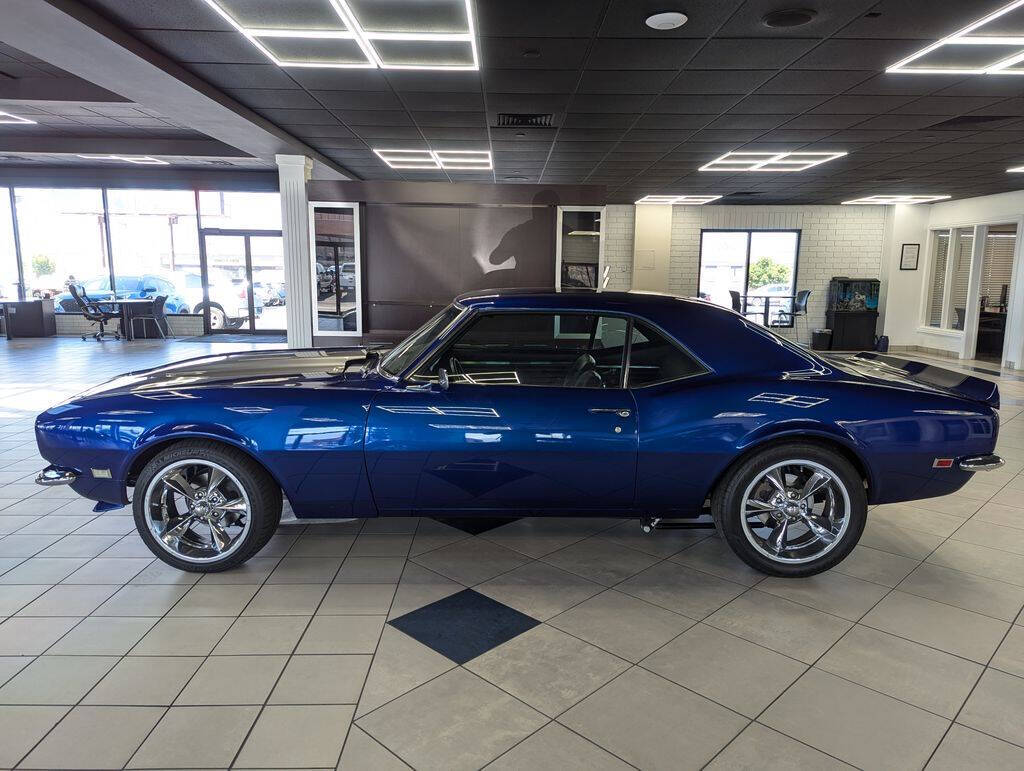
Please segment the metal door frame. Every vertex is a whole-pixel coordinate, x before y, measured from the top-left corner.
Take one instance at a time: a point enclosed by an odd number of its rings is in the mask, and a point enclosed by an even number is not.
[[[286,333],[287,329],[255,329],[255,310],[251,248],[251,239],[255,237],[283,238],[282,230],[241,229],[207,228],[199,227],[200,270],[204,302],[203,317],[204,334],[267,334]],[[237,328],[212,329],[210,322],[210,303],[209,292],[208,259],[206,247],[206,238],[211,236],[242,237],[244,246],[244,268],[247,281],[248,325]]]

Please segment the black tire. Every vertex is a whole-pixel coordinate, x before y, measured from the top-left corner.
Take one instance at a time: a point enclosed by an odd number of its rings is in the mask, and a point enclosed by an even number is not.
[[[769,575],[785,577],[802,577],[817,574],[833,567],[849,555],[861,537],[867,518],[867,498],[863,478],[850,462],[841,454],[823,445],[809,442],[786,442],[754,453],[731,468],[720,482],[712,496],[712,515],[717,529],[737,556],[753,568]],[[845,487],[850,503],[847,528],[831,548],[819,557],[806,562],[792,563],[777,561],[759,552],[748,538],[742,522],[743,498],[748,486],[763,472],[778,463],[798,459],[809,460],[824,467]]]
[[[136,527],[143,540],[155,556],[173,567],[190,572],[220,572],[242,564],[262,549],[274,534],[279,524],[282,510],[282,492],[278,485],[262,467],[246,454],[234,448],[209,440],[187,440],[171,445],[160,452],[147,463],[137,479],[133,499],[133,511]],[[145,493],[154,477],[169,465],[186,460],[211,461],[229,470],[241,483],[249,500],[251,524],[240,545],[223,559],[199,563],[189,561],[176,556],[159,542],[148,526],[145,509]]]

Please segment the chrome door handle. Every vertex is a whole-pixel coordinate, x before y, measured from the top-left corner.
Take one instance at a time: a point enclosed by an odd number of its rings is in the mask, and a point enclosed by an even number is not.
[[[622,418],[629,418],[632,410],[624,408],[590,408],[589,411],[592,414],[614,414]]]

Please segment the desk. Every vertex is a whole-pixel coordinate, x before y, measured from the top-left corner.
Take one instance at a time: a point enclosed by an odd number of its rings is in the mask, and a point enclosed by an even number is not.
[[[122,337],[126,340],[130,341],[135,339],[134,327],[132,321],[136,315],[151,313],[155,298],[136,298],[134,299],[117,299],[96,301],[96,305],[107,306],[117,306],[119,312]]]
[[[979,324],[977,336],[976,354],[1001,357],[1003,350],[1007,313],[1003,312],[986,311],[982,310],[979,315]]]
[[[49,337],[56,335],[56,328],[54,312],[54,304],[52,299],[40,299],[21,301],[15,298],[0,298],[0,308],[3,312],[7,340],[29,337]]]

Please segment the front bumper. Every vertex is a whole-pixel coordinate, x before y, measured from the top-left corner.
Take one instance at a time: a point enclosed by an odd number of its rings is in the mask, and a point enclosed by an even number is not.
[[[40,471],[35,480],[37,484],[44,486],[54,486],[72,484],[79,476],[79,472],[73,469],[50,465]]]
[[[957,466],[960,470],[973,472],[980,471],[989,471],[998,469],[1004,466],[1004,460],[1000,457],[993,454],[988,455],[972,456],[960,459]]]

